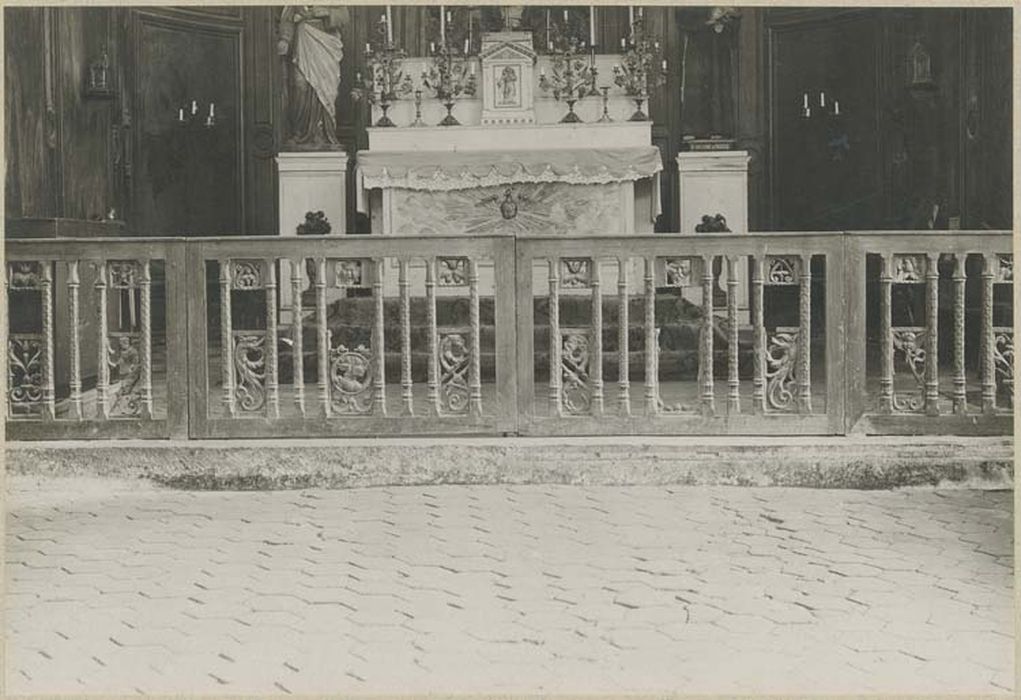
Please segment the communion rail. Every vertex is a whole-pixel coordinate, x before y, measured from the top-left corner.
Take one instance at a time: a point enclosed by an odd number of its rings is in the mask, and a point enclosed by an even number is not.
[[[557,435],[626,434],[1011,434],[1013,386],[1012,263],[1010,233],[885,231],[564,237],[502,236],[155,239],[7,241],[7,436],[11,439],[357,436],[486,434]]]

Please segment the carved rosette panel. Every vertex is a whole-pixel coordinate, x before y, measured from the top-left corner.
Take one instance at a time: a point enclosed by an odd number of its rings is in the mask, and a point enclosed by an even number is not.
[[[893,256],[893,283],[902,284],[924,284],[927,270],[927,259],[925,255],[919,254],[899,254]]]
[[[766,370],[766,399],[768,411],[783,412],[793,412],[797,410],[795,391],[797,378],[799,329],[795,327],[779,327],[769,336],[765,350]]]
[[[359,345],[352,350],[341,344],[331,349],[329,372],[331,405],[336,413],[344,415],[362,415],[371,414],[373,409],[373,361],[371,351],[364,345]]]
[[[42,288],[41,269],[41,264],[33,261],[12,261],[8,266],[7,285],[12,290],[37,290]]]
[[[263,262],[260,260],[231,260],[231,277],[232,289],[245,291],[261,289],[264,285]]]
[[[994,341],[993,354],[994,358],[995,376],[998,391],[1003,393],[1012,406],[1013,399],[1013,384],[1014,364],[1013,331],[1012,327],[993,327]]]
[[[801,261],[799,257],[793,256],[766,256],[766,269],[765,284],[773,286],[794,286],[800,284],[800,269]]]
[[[675,287],[680,288],[701,285],[701,280],[699,276],[699,259],[690,257],[663,258],[664,272],[664,285],[668,287]]]
[[[140,275],[140,267],[137,261],[131,260],[111,260],[107,262],[108,270],[109,287],[112,289],[134,289],[139,287]]]
[[[565,411],[572,415],[584,415],[591,412],[592,390],[590,385],[591,333],[589,329],[573,328],[575,329],[561,329],[561,372],[562,376],[561,399]]]
[[[242,412],[251,413],[262,410],[266,402],[265,370],[266,366],[265,333],[261,332],[245,331],[234,331],[233,336],[234,348],[233,353],[235,380],[235,395],[237,406]]]
[[[109,416],[113,418],[118,417],[136,417],[141,414],[143,395],[141,356],[141,334],[126,332],[109,333],[107,341],[108,362],[110,367],[109,404]]]
[[[919,412],[924,408],[925,402],[923,393],[925,382],[925,371],[927,351],[927,330],[923,327],[896,327],[891,330],[891,338],[894,354],[894,377],[896,376],[897,360],[900,359],[910,372],[919,388],[919,392],[913,393],[894,392],[893,399],[893,410],[900,412]]]
[[[367,286],[366,271],[366,260],[360,259],[335,259],[330,261],[333,274],[333,283],[336,288],[363,288]]]
[[[468,341],[470,329],[447,329],[440,332],[438,350],[440,370],[440,414],[468,414],[470,391],[468,380],[471,357],[471,350]]]
[[[43,384],[44,338],[38,334],[11,334],[8,340],[8,399],[9,415],[13,417],[31,415],[35,415],[41,412],[43,395]]]
[[[567,289],[586,289],[591,286],[593,261],[589,258],[561,258],[559,262],[560,264],[560,280],[562,288]]]
[[[1012,255],[998,255],[998,270],[995,278],[995,282],[1000,283],[1012,283],[1013,279],[1013,270]]]
[[[439,287],[459,287],[468,286],[468,257],[437,257],[436,261],[437,265],[437,273],[436,282]]]

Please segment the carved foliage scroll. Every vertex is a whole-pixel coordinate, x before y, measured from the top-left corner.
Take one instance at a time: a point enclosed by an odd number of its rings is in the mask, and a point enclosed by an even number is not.
[[[894,354],[894,379],[896,375],[896,369],[899,359],[908,370],[919,388],[918,392],[912,393],[894,392],[893,399],[893,410],[900,412],[918,412],[924,408],[925,400],[922,391],[924,387],[927,356],[927,330],[923,327],[896,327],[891,330],[891,337]]]
[[[591,331],[586,328],[562,328],[561,333],[561,366],[562,380],[561,397],[564,410],[570,415],[583,415],[590,413],[592,400],[592,389],[590,385],[591,355]]]
[[[582,289],[589,288],[591,284],[592,274],[592,260],[589,258],[560,258],[560,278],[561,286],[565,289]]]
[[[468,257],[437,257],[437,285],[443,287],[459,287],[468,285]]]
[[[233,352],[235,379],[235,395],[238,408],[245,413],[254,413],[263,409],[266,401],[266,371],[265,333],[255,331],[234,331],[233,336]]]
[[[800,258],[793,256],[766,256],[766,273],[765,284],[777,286],[789,286],[798,285],[800,281]]]
[[[331,406],[338,413],[344,415],[364,415],[372,413],[373,403],[373,360],[371,352],[365,345],[361,344],[352,349],[341,344],[331,349],[329,371]]]
[[[779,327],[769,336],[765,351],[766,369],[765,373],[767,410],[781,412],[796,412],[795,391],[797,377],[799,329],[795,327]]]
[[[471,351],[469,342],[470,328],[440,329],[438,353],[440,369],[440,413],[457,415],[468,414],[470,390],[468,379],[471,359]]]

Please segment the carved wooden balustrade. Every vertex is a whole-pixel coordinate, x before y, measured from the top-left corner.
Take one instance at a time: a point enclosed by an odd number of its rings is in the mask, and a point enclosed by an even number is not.
[[[894,231],[563,237],[374,237],[67,240],[7,241],[7,436],[12,439],[484,434],[1010,434],[1013,408],[1012,240],[1008,232],[898,232]]]

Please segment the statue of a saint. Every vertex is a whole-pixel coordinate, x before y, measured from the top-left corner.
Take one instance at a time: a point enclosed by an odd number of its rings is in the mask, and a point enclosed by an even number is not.
[[[515,91],[517,80],[517,75],[515,69],[510,66],[505,66],[502,71],[501,76],[497,83],[501,91],[499,104],[504,105],[512,105],[516,103],[515,95]]]
[[[278,54],[286,60],[286,90],[287,130],[286,145],[306,149],[335,147],[339,144],[336,133],[336,103],[340,79],[340,62],[343,56],[343,44],[339,35],[339,27],[347,18],[348,9],[316,6],[288,6],[283,9],[279,25]]]

